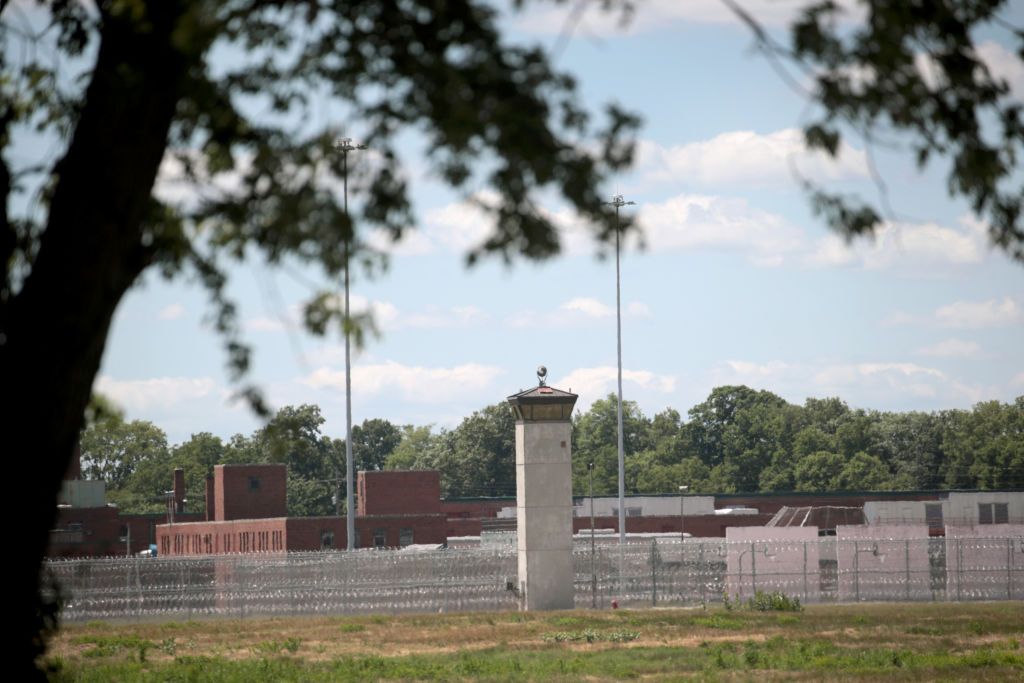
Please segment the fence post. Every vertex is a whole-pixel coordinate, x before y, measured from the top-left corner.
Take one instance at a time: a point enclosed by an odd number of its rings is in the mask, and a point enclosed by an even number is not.
[[[657,605],[657,553],[656,540],[652,540],[651,552],[650,559],[652,571],[652,607]]]
[[[962,551],[962,539],[957,537],[957,600],[958,602],[962,601],[961,592],[961,587],[963,567],[962,566],[963,562]]]
[[[1007,547],[1007,600],[1013,600],[1013,570],[1012,539],[1008,538],[1006,539]]]
[[[854,546],[854,571],[855,593],[855,602],[859,603],[859,543],[855,540],[853,544]]]
[[[699,550],[698,580],[700,584],[701,600],[702,606],[706,608],[706,586],[707,574],[704,561],[704,542],[701,542]]]
[[[756,558],[755,545],[752,541],[751,546],[751,555],[752,559],[751,563],[752,585],[752,595],[756,597],[757,587],[756,582],[757,578],[756,571]]]
[[[802,571],[803,581],[803,594],[804,602],[806,605],[808,598],[807,566],[807,542],[803,541],[803,567]]]
[[[909,550],[910,542],[908,538],[905,542],[905,596],[908,603],[910,599],[910,584],[911,580],[910,559],[910,548]]]

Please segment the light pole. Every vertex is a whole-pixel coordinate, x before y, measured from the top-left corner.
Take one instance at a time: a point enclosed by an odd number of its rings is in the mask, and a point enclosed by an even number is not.
[[[604,204],[615,207],[616,219],[616,303],[617,325],[617,386],[618,390],[617,407],[617,441],[618,463],[618,493],[619,503],[618,512],[619,534],[619,564],[618,568],[620,593],[622,588],[623,572],[623,558],[625,539],[624,468],[623,407],[622,384],[622,349],[621,316],[620,232],[619,211],[622,206],[636,204],[632,201],[625,201],[621,194],[613,197],[611,201]]]
[[[590,504],[590,526],[591,536],[590,540],[591,550],[592,595],[592,608],[597,609],[597,602],[596,598],[597,592],[595,541],[594,533],[595,529],[594,497],[593,482],[593,478],[594,462],[588,463]]]
[[[678,488],[680,495],[680,536],[682,545],[681,546],[681,559],[685,562],[685,544],[684,521],[684,498],[685,494],[688,490],[688,486],[684,485],[680,485]]]
[[[345,355],[346,428],[346,480],[347,550],[355,549],[355,503],[353,491],[353,476],[352,432],[350,339],[349,260],[349,244],[350,238],[346,237],[343,244],[344,300],[343,327]],[[352,151],[366,149],[365,145],[355,144],[351,138],[343,137],[335,140],[335,150],[341,152],[343,164],[343,205],[345,217],[349,220],[347,193],[347,154]],[[351,231],[351,221],[347,222]]]

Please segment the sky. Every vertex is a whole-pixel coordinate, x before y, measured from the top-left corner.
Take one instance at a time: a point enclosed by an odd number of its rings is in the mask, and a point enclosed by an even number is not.
[[[985,224],[946,194],[943,163],[919,172],[906,152],[873,150],[894,213],[875,239],[846,244],[813,216],[793,169],[836,191],[857,192],[877,203],[863,140],[848,138],[837,162],[802,152],[801,126],[809,120],[808,104],[752,48],[751,34],[716,0],[648,0],[627,29],[589,8],[566,40],[567,7],[540,6],[504,20],[512,39],[553,48],[557,66],[576,75],[584,101],[595,111],[611,100],[643,116],[636,166],[606,190],[623,194],[642,229],[643,245],[628,239],[622,252],[623,394],[650,416],[671,406],[684,414],[717,386],[736,383],[771,391],[796,404],[810,397],[839,396],[853,407],[894,411],[966,408],[985,400],[1009,401],[1024,393],[1024,267],[988,246]],[[577,393],[582,410],[614,390],[616,373],[615,269],[563,205],[547,207],[564,230],[564,254],[543,264],[486,262],[467,269],[464,254],[489,233],[485,219],[418,169],[412,138],[407,145],[419,226],[406,240],[392,247],[390,271],[372,279],[355,272],[352,289],[354,309],[372,311],[381,332],[353,357],[353,421],[382,417],[394,423],[452,427],[472,412],[535,384],[537,365],[548,366],[550,384]],[[202,289],[184,280],[169,282],[150,272],[128,294],[117,311],[95,388],[113,399],[131,419],[150,420],[165,430],[172,444],[204,430],[226,438],[258,428],[259,420],[234,395],[218,337],[206,321],[208,309]],[[256,349],[250,379],[263,388],[272,406],[319,404],[330,436],[345,435],[343,345],[336,332],[323,340],[303,332],[298,321],[302,303],[322,277],[295,264],[277,270],[253,260],[232,269],[230,293],[238,300],[246,340]],[[984,59],[1024,98],[1024,65],[1012,55],[1006,35],[980,35]],[[793,4],[746,1],[745,6],[774,30],[782,31]],[[157,191],[173,193],[165,177]]]

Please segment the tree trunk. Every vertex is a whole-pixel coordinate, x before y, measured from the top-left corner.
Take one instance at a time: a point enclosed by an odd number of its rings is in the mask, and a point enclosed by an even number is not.
[[[103,15],[97,61],[66,156],[58,164],[48,220],[30,276],[0,316],[5,328],[0,339],[0,374],[4,383],[3,412],[10,457],[16,458],[21,471],[14,481],[28,489],[11,544],[13,567],[13,610],[6,614],[16,633],[10,649],[15,664],[8,674],[14,680],[43,679],[35,661],[46,645],[39,636],[45,609],[40,597],[41,566],[56,513],[56,497],[82,426],[83,415],[102,356],[112,316],[123,295],[152,258],[143,241],[143,227],[156,174],[166,146],[169,128],[189,60],[171,41],[187,2],[151,2],[144,17]]]

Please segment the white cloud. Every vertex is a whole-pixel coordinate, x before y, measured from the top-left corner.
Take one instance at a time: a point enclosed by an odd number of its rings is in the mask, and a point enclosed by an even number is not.
[[[400,327],[418,329],[447,329],[459,327],[465,327],[486,321],[489,317],[483,311],[474,306],[462,306],[443,309],[431,308],[422,312],[406,314],[397,311],[394,327]]]
[[[939,308],[933,314],[933,318],[936,323],[944,327],[957,328],[974,328],[1003,326],[1024,323],[1024,311],[1011,297],[1005,297],[1001,300],[971,301],[959,301]]]
[[[1008,84],[1013,95],[1019,99],[1024,98],[1024,65],[1018,55],[999,44],[992,41],[984,41],[977,46],[976,50],[979,58],[988,68],[993,77],[1004,79]]]
[[[794,184],[794,172],[817,179],[835,180],[867,177],[869,173],[865,153],[854,148],[844,141],[840,146],[838,159],[833,159],[821,152],[810,153],[805,148],[803,132],[792,127],[763,135],[748,130],[723,133],[709,140],[670,147],[665,147],[645,140],[639,144],[637,168],[647,182],[680,182],[733,187],[737,184],[763,185]]]
[[[1015,375],[1011,380],[1010,384],[1014,387],[1018,387],[1019,386],[1024,387],[1024,372],[1020,372]]]
[[[941,358],[971,358],[976,357],[980,354],[981,348],[979,344],[975,342],[951,338],[932,345],[920,348],[915,352],[919,355]]]
[[[443,207],[429,210],[424,214],[425,238],[450,251],[458,253],[466,253],[483,244],[492,233],[494,222],[487,212],[474,202],[478,201],[488,203],[496,199],[492,192],[479,193],[473,199],[451,203]]]
[[[215,398],[226,400],[230,394],[209,377],[192,378],[188,377],[163,377],[139,380],[117,380],[101,374],[96,380],[94,390],[111,398],[118,405],[124,408],[129,415],[170,408],[200,399]]]
[[[391,256],[403,257],[424,255],[434,253],[438,247],[420,229],[412,228],[403,231],[401,238],[397,241],[393,240],[389,232],[382,229],[375,229],[369,232],[366,239],[367,244],[373,249]]]
[[[352,370],[353,393],[369,396],[388,394],[399,400],[420,403],[432,403],[449,401],[469,395],[474,396],[495,393],[494,380],[505,372],[499,367],[472,363],[451,367],[429,367],[405,365],[392,361],[382,363],[356,366]],[[323,366],[298,381],[306,386],[316,389],[344,390],[344,371]]]
[[[185,312],[184,306],[178,303],[173,303],[161,309],[158,314],[158,318],[161,320],[175,320],[181,318]]]
[[[582,297],[576,297],[562,304],[559,309],[570,312],[578,312],[588,317],[601,318],[609,317],[614,315],[615,310],[594,298]]]
[[[882,362],[840,363],[825,361],[795,363],[777,360],[762,363],[738,360],[731,360],[721,364],[711,371],[708,383],[712,386],[727,384],[742,384],[774,392],[793,402],[801,403],[809,396],[840,396],[852,405],[884,409],[904,407],[908,404],[920,405],[922,400],[945,406],[952,405],[967,406],[998,390],[965,384],[937,369],[909,362]]]
[[[587,368],[579,368],[572,371],[552,384],[578,394],[587,404],[601,398],[614,391],[617,385],[617,368],[612,365]],[[676,386],[676,378],[672,375],[660,375],[644,370],[631,370],[623,368],[623,383],[628,387],[623,390],[625,400],[636,400],[631,394],[638,391],[665,394],[674,393]],[[579,405],[580,410],[586,409],[586,405]]]
[[[744,252],[755,265],[776,266],[781,264],[785,256],[799,250],[803,242],[803,233],[780,216],[750,207],[745,200],[703,195],[688,195],[682,194],[663,202],[642,205],[639,212],[639,220],[646,246],[653,251],[668,251],[700,249],[726,249]]]
[[[648,0],[636,4],[636,11],[631,22],[623,27],[619,12],[605,12],[600,10],[599,3],[591,2],[589,7],[578,19],[574,34],[586,36],[597,35],[601,36],[662,30],[684,23],[707,24],[730,24],[741,25],[741,22],[722,0]],[[740,6],[763,25],[770,27],[786,27],[795,19],[799,10],[807,4],[807,0],[741,0]],[[570,12],[575,10],[577,3],[566,3],[560,6],[532,8],[517,18],[516,23],[521,30],[544,35],[559,34],[565,29]],[[853,0],[840,0],[839,4],[847,8],[847,15],[851,17],[860,16]]]
[[[630,302],[625,309],[628,316],[639,318],[649,318],[654,317],[649,307],[646,303],[638,302]]]
[[[911,363],[887,362],[831,365],[814,372],[812,382],[828,394],[844,395],[848,390],[876,396],[889,393],[920,398],[935,398],[952,394],[965,396],[972,402],[979,400],[981,395],[979,390],[960,384],[939,370]]]
[[[615,317],[615,308],[592,297],[576,297],[563,303],[554,311],[540,312],[533,310],[520,311],[506,318],[505,324],[515,328],[546,327],[569,327],[590,324],[598,320],[609,320]],[[633,318],[651,318],[652,314],[648,305],[641,302],[630,302],[624,306],[624,317]]]
[[[465,327],[487,321],[488,315],[475,306],[457,306],[446,308],[429,307],[421,311],[409,312],[403,311],[390,302],[379,300],[373,300],[361,295],[350,295],[350,304],[353,315],[361,315],[370,313],[377,328],[382,331],[392,331],[402,329],[440,329]],[[280,332],[286,329],[302,330],[303,326],[302,305],[294,304],[277,316],[260,316],[248,319],[244,326],[248,331]],[[343,305],[340,294],[335,296],[335,304],[340,311]]]
[[[874,270],[897,267],[932,267],[938,265],[968,265],[981,263],[988,251],[985,226],[969,216],[962,216],[958,227],[952,228],[930,223],[885,223],[878,228],[873,237],[862,238],[849,243],[838,235],[830,234],[818,240],[804,258],[806,264],[815,267],[856,266]]]

